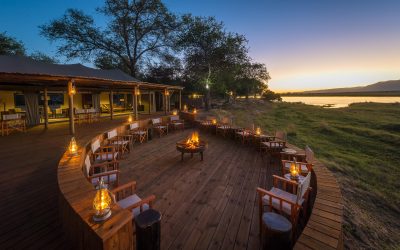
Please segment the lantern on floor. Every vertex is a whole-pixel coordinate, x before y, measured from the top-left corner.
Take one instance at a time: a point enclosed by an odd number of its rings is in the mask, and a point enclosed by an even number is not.
[[[188,109],[186,103],[183,108],[184,111],[188,111],[186,110]]]
[[[131,123],[133,120],[131,115],[129,115],[128,118],[128,123]]]
[[[173,110],[172,114],[174,115],[174,116],[178,114],[177,110]]]
[[[78,149],[76,141],[74,137],[72,137],[68,148],[69,152],[71,156],[76,156],[78,153]]]
[[[259,135],[257,136],[261,135],[261,131],[260,127],[257,127],[255,133],[256,131],[256,135]]]
[[[103,221],[107,219],[111,216],[111,207],[113,202],[112,195],[108,189],[106,184],[104,184],[103,178],[101,178],[99,183],[93,203],[93,207],[95,211],[93,218],[95,222]]]
[[[291,162],[290,167],[290,175],[291,179],[298,179],[299,177],[300,170],[299,167],[301,165],[297,164],[294,160],[294,162]]]
[[[216,119],[212,119],[212,124],[215,125],[217,124],[217,120]]]
[[[197,111],[195,107],[193,110],[193,114],[197,114]]]

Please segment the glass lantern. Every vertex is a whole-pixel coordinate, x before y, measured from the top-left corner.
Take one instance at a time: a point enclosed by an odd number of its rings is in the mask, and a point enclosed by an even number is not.
[[[95,211],[93,218],[95,222],[103,221],[108,219],[111,215],[111,207],[113,203],[112,195],[108,189],[102,178],[101,179],[97,188],[96,194],[94,199],[93,202],[93,207]]]

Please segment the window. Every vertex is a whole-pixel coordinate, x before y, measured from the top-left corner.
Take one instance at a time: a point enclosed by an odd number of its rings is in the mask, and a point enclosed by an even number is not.
[[[15,107],[24,107],[25,105],[25,98],[23,94],[19,94],[15,93],[14,96],[14,101]]]
[[[64,104],[64,95],[61,93],[48,93],[48,105],[51,106],[58,106],[58,107]],[[44,96],[42,92],[40,95],[39,101],[39,105],[44,105]]]

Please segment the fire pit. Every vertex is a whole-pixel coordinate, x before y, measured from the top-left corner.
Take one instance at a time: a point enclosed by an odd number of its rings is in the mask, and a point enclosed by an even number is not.
[[[193,158],[193,154],[198,153],[199,153],[201,157],[201,162],[203,159],[203,153],[206,148],[206,143],[205,141],[201,141],[199,138],[198,132],[193,132],[191,136],[191,137],[186,140],[178,142],[177,141],[176,148],[180,153],[181,151],[181,161],[183,161],[183,158],[185,153],[189,153],[191,154],[191,158]]]

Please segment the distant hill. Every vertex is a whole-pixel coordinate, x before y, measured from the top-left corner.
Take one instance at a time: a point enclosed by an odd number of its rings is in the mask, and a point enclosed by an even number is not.
[[[338,93],[350,93],[371,92],[385,92],[400,91],[400,80],[390,80],[388,81],[384,81],[372,84],[366,86],[354,87],[344,88],[326,89],[320,90],[306,91],[300,93],[309,94],[317,94]]]

